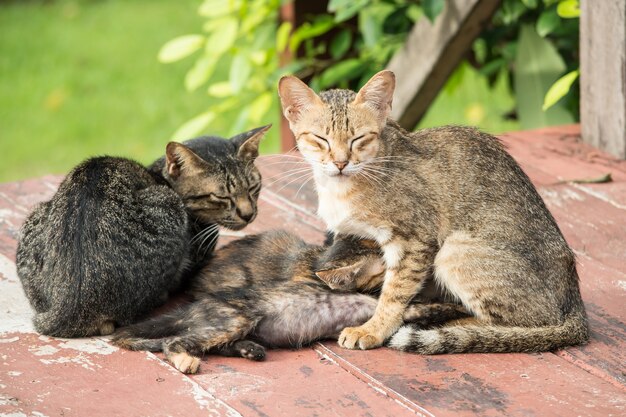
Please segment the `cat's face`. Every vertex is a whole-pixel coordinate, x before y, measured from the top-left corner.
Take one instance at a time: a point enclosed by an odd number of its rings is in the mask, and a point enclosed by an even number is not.
[[[278,85],[284,114],[297,141],[298,148],[302,154],[311,164],[317,174],[343,180],[360,173],[367,175],[367,166],[377,158],[380,146],[380,134],[385,125],[387,117],[391,109],[391,102],[395,85],[395,77],[391,71],[382,71],[377,74],[357,93],[347,90],[329,90],[318,95],[296,77],[283,77]]]
[[[336,237],[334,243],[321,254],[315,267],[317,276],[333,290],[352,291],[360,287],[359,283],[367,281],[373,277],[384,273],[385,268],[379,246],[373,241],[348,236]]]
[[[237,136],[229,140],[218,138],[199,138],[188,141],[183,144],[171,142],[167,145],[163,174],[176,192],[181,196],[188,211],[192,217],[202,224],[218,224],[234,230],[242,229],[256,218],[257,210],[257,202],[261,188],[261,176],[253,161],[258,155],[259,142],[270,126],[266,126]]]

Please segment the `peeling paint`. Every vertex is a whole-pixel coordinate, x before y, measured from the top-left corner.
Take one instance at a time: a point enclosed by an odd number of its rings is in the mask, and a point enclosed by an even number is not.
[[[57,347],[62,348],[71,349],[86,353],[92,354],[109,355],[119,350],[120,349],[108,343],[105,339],[96,338],[68,339]]]
[[[626,281],[620,280],[617,281],[617,286],[623,290],[626,290]]]
[[[9,374],[7,375],[14,377],[22,375],[23,372],[17,371],[10,371],[6,373]]]
[[[95,364],[81,353],[75,357],[67,357],[65,356],[57,358],[51,359],[40,359],[40,362],[47,365],[61,364],[72,363],[79,365],[85,369],[92,371],[96,371],[95,367],[102,368],[102,366],[98,364]]]
[[[18,333],[30,333],[34,332],[31,320],[33,313],[21,287],[16,271],[16,267],[12,260],[1,254],[0,255],[0,274],[6,278],[0,280],[0,334],[20,332]]]
[[[30,348],[29,350],[33,355],[38,356],[42,356],[53,355],[53,354],[58,352],[60,350],[55,347],[51,345],[42,345],[44,346],[39,346],[34,348]]]
[[[12,343],[18,341],[20,338],[16,336],[16,337],[5,339],[0,339],[0,343]]]

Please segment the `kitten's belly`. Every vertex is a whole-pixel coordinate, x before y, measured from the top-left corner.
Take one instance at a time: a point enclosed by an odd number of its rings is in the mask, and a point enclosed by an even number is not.
[[[387,243],[391,238],[391,231],[390,229],[373,225],[362,219],[358,210],[354,208],[348,199],[334,196],[324,197],[320,195],[318,209],[318,213],[330,230],[336,233],[354,235],[362,238],[375,240],[381,245]]]

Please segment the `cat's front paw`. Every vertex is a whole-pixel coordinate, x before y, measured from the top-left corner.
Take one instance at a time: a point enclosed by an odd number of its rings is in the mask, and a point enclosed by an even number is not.
[[[384,338],[370,331],[364,326],[358,327],[349,327],[344,329],[339,336],[338,342],[340,346],[349,349],[358,349],[365,350],[379,347],[383,344]]]
[[[186,374],[194,374],[198,371],[200,363],[200,358],[189,355],[188,353],[183,352],[170,355],[168,359],[177,370]]]

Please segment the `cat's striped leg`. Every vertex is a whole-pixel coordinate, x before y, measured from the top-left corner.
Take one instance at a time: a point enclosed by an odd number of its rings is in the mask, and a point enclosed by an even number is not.
[[[393,334],[403,323],[403,315],[409,302],[421,288],[432,267],[435,251],[430,245],[414,242],[401,241],[396,239],[382,246],[386,267],[385,278],[380,297],[373,317],[362,326],[343,329],[337,342],[343,347],[353,349],[369,349],[381,346],[385,340]]]

